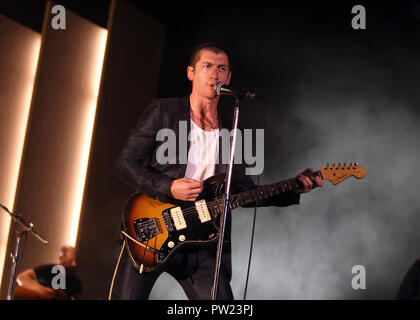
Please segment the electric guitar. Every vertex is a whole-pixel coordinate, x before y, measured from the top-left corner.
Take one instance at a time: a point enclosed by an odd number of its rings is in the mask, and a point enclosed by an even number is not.
[[[122,215],[122,230],[132,263],[141,272],[149,272],[162,267],[172,254],[182,247],[190,245],[196,246],[205,245],[216,242],[218,238],[219,220],[224,208],[224,197],[223,193],[225,174],[219,174],[206,179],[203,184],[203,191],[194,202],[181,202],[177,205],[166,203],[150,198],[143,194],[137,192],[130,196],[124,208]],[[278,183],[266,185],[230,196],[229,210],[255,202],[257,198],[260,200],[300,188],[300,184],[295,177]],[[328,180],[335,185],[352,176],[359,179],[365,176],[366,170],[357,164],[347,164],[342,165],[328,165],[312,173],[313,176],[319,176],[324,180]]]

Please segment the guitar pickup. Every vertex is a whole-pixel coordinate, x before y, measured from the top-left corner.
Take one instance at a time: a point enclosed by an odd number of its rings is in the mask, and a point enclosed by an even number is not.
[[[204,223],[208,221],[211,221],[211,216],[209,211],[205,200],[203,198],[202,200],[196,201],[195,204],[198,215],[201,222],[202,223]]]
[[[174,222],[174,223],[176,230],[178,230],[185,229],[187,226],[182,210],[180,207],[175,207],[170,209],[171,216]]]

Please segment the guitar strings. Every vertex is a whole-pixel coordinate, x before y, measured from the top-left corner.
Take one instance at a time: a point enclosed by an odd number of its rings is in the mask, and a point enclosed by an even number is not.
[[[275,194],[269,196],[274,196],[274,195],[289,191],[296,187],[297,184],[294,179],[290,179],[274,184],[263,186],[268,187],[267,190],[276,190]],[[234,194],[233,199],[230,203],[234,203],[234,201],[238,201],[243,195],[247,193],[251,193],[252,197],[250,196],[251,201],[256,201],[257,195],[256,193],[258,189],[252,189],[235,195]],[[196,217],[198,214],[198,210],[193,206],[185,208],[182,212],[183,216],[186,217],[194,214]],[[219,207],[220,210],[223,203],[223,198],[216,198],[216,199],[207,203],[208,206],[212,206],[214,210]],[[158,221],[163,221],[164,225],[171,224],[171,216],[168,215],[164,217],[156,217],[155,219]],[[148,227],[155,223],[152,219],[141,224],[144,227]],[[289,190],[283,190],[283,188],[280,188],[280,193],[277,188],[282,186],[285,186],[289,188]],[[312,172],[312,176],[319,175],[319,171]],[[135,241],[139,244],[141,244],[147,248],[147,244],[145,245],[139,241]],[[264,190],[258,194],[266,196]],[[265,197],[258,196],[259,200],[261,200]],[[294,182],[295,186],[289,184],[290,182]]]
[[[285,190],[281,189],[279,193],[277,189],[275,194],[278,194],[282,192],[286,192],[291,190],[290,182],[294,181],[294,179],[290,179],[285,181],[277,183],[272,185],[268,185],[268,190],[275,188],[281,185],[284,186],[288,186],[290,190]],[[243,194],[251,192],[254,193],[250,198],[252,201],[256,201],[256,193],[257,189],[253,189],[234,195],[234,199],[231,203],[240,199]],[[197,215],[198,213],[195,207],[191,206],[186,208],[182,212],[184,217],[192,215]],[[216,198],[216,199],[207,203],[207,205],[213,206],[213,210],[216,208],[212,205],[221,206],[224,200],[220,198]],[[171,219],[170,215],[165,217],[156,217],[157,221],[158,220],[164,221],[165,225],[171,223]],[[153,224],[152,220],[145,222],[141,226],[147,227]],[[265,195],[264,190],[259,195]],[[274,196],[271,193],[270,196]],[[263,199],[258,199],[261,200]]]
[[[270,193],[270,196],[273,196],[277,194],[289,191],[296,188],[297,184],[295,178],[293,178],[281,182],[264,186]],[[251,200],[256,201],[257,194],[253,194],[257,192],[257,189],[252,189],[247,191],[234,195],[234,199],[231,203],[241,198],[244,194],[252,192],[253,193]],[[194,206],[190,206],[183,210],[182,211],[184,217],[192,214],[197,215],[198,212]],[[216,198],[216,199],[207,203],[207,205],[214,205],[221,206],[223,201],[224,200],[220,198]],[[170,215],[165,217],[156,217],[157,220],[163,220],[165,224],[171,222]],[[154,223],[151,219],[150,221],[144,222],[142,225],[146,227]],[[319,170],[310,174],[313,176],[320,176],[320,171]],[[274,190],[276,191],[274,195],[272,195],[269,190]],[[264,190],[260,194],[266,196]],[[294,186],[289,184],[294,182]],[[286,187],[286,191],[281,187]],[[277,191],[279,186],[281,191]],[[262,198],[258,200],[262,200]],[[246,202],[247,204],[250,202]]]
[[[192,215],[197,215],[198,213],[195,207],[193,205],[182,210],[183,216],[186,217]],[[207,203],[207,205],[212,206],[215,210],[218,206],[221,210],[221,206],[223,205],[223,199],[219,198],[216,198],[216,199]],[[171,218],[170,216],[166,216],[164,217],[156,217],[157,220],[163,220],[165,224],[167,224],[171,223]],[[246,191],[245,192],[235,195],[233,200],[229,203],[233,203],[239,199],[240,199],[242,194],[246,193],[250,191]],[[147,227],[153,224],[153,220],[152,220],[142,223],[142,227]],[[250,198],[251,201],[256,201],[256,196],[258,195],[254,194]],[[256,189],[252,189],[251,191],[255,193]],[[261,196],[265,193],[261,192],[260,194]],[[249,203],[249,201],[245,200],[246,203]],[[282,192],[286,192],[284,191],[282,190]],[[274,195],[269,195],[272,196]]]

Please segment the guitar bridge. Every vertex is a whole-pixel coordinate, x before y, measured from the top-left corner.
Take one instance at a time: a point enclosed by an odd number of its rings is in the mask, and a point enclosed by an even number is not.
[[[159,233],[161,233],[161,229],[160,231],[156,218],[143,218],[134,221],[134,227],[137,238],[137,240],[141,242],[150,240],[154,237]]]

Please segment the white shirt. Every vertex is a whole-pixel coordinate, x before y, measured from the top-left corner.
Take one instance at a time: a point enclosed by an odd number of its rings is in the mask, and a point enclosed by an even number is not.
[[[219,144],[219,129],[213,129],[210,131],[206,131],[201,128],[191,119],[191,129],[189,134],[190,146],[188,153],[188,159],[185,177],[194,179],[198,181],[202,181],[209,177],[213,176],[215,171],[215,165],[217,160]]]

